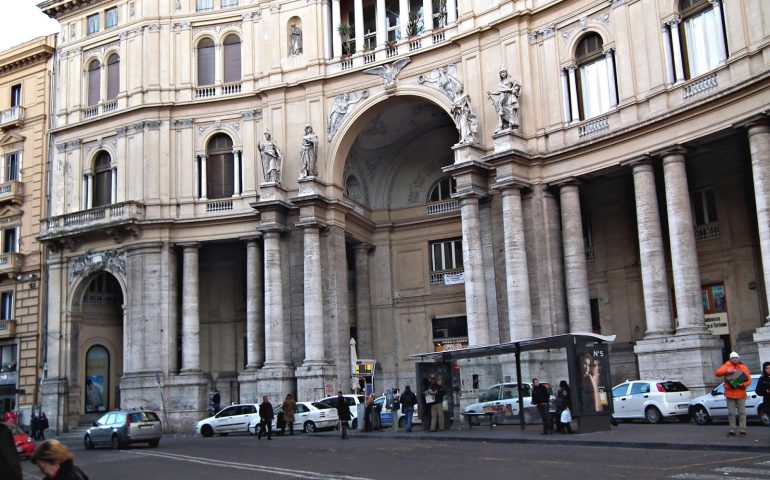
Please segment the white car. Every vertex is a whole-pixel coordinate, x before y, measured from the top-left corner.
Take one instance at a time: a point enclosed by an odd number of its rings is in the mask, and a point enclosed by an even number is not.
[[[195,427],[195,433],[206,437],[210,437],[215,434],[220,435],[224,435],[237,432],[248,433],[248,428],[253,419],[259,419],[258,410],[259,406],[256,404],[236,404],[224,408],[213,416],[199,421]]]
[[[675,418],[683,422],[688,422],[690,418],[688,409],[692,394],[682,382],[667,380],[628,380],[612,388],[612,393],[614,413],[614,418],[623,420],[644,419],[653,424],[659,423],[665,418]]]
[[[352,394],[343,394],[343,397],[348,405],[351,416],[351,428],[354,430],[358,428],[358,422],[357,418],[358,412],[358,405],[366,403],[364,395]],[[320,400],[319,401],[336,408],[337,396],[332,396],[330,397],[326,397]]]
[[[463,409],[463,413],[485,413],[490,412],[494,413],[492,421],[497,424],[512,423],[518,423],[519,407],[519,399],[517,383],[500,383],[492,386],[479,395],[478,402],[468,405]],[[531,392],[531,383],[522,383],[525,423],[542,423],[536,407],[532,405]],[[484,420],[477,420],[473,423],[480,423]]]
[[[698,425],[706,425],[711,423],[715,419],[727,419],[727,403],[724,394],[724,383],[722,383],[709,393],[692,399],[689,403],[689,411],[692,418]],[[755,389],[760,375],[752,375],[752,381],[747,390],[747,396],[745,406],[745,410],[747,419],[757,418],[766,426],[770,425],[770,417],[764,410],[763,401],[763,397],[756,394]]]
[[[334,428],[338,421],[337,409],[323,402],[296,402],[295,413],[294,430],[298,431],[301,430],[307,433],[312,433],[319,429],[330,428]],[[248,425],[248,430],[251,434],[256,435],[260,420],[258,416]],[[272,423],[273,432],[277,431],[277,418],[279,413],[281,413],[281,406],[274,407],[274,417]]]

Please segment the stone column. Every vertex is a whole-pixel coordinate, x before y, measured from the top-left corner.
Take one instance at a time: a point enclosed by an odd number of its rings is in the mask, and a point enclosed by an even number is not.
[[[665,189],[669,229],[671,257],[678,322],[677,333],[697,332],[704,331],[705,327],[700,278],[689,190],[685,165],[685,151],[680,148],[674,148],[662,153],[664,172]]]
[[[356,298],[357,342],[359,355],[364,358],[372,358],[374,354],[373,347],[373,337],[371,307],[370,283],[369,272],[369,253],[370,247],[368,244],[360,243],[354,247],[356,288]]]
[[[576,65],[571,65],[567,67],[569,80],[571,116],[571,122],[574,122],[580,120],[580,114],[578,106],[577,86],[576,79]]]
[[[364,47],[364,33],[363,8],[363,0],[354,0],[354,27],[355,43],[356,53],[362,52]]]
[[[117,190],[117,174],[118,170],[117,167],[111,167],[111,203],[118,203]]]
[[[610,48],[604,53],[607,64],[607,71],[608,83],[610,98],[610,107],[617,107],[618,101],[617,91],[615,79],[614,49]]]
[[[233,175],[234,173],[233,182],[233,197],[238,197],[241,193],[241,177],[242,173],[241,168],[241,150],[233,150]]]
[[[304,288],[304,334],[305,356],[302,366],[317,366],[325,363],[324,350],[324,325],[321,267],[320,224],[303,225],[304,231],[304,278],[303,282]]]
[[[376,20],[376,47],[384,44],[387,38],[387,34],[386,19],[387,18],[385,6],[385,0],[376,0],[375,18]]]
[[[94,175],[93,173],[88,173],[86,178],[87,186],[87,204],[86,208],[89,209],[93,208],[93,203],[94,189],[93,185]]]
[[[652,338],[670,334],[673,330],[669,292],[662,233],[655,183],[654,169],[649,158],[643,158],[632,163],[638,232],[642,281],[646,322],[646,331],[645,338]]]
[[[562,93],[562,100],[563,114],[565,123],[571,123],[570,96],[570,92],[569,79],[568,74],[566,69],[561,69]]]
[[[585,253],[585,247],[582,226],[582,217],[580,205],[578,183],[573,180],[560,186],[561,219],[566,291],[569,324],[571,332],[591,332],[592,328]]]
[[[521,185],[510,184],[501,188],[502,196],[506,275],[506,280],[508,307],[508,317],[511,341],[522,339],[528,339],[533,337],[532,317],[529,282],[529,272],[527,260],[521,195]]]
[[[405,40],[408,37],[407,30],[409,19],[409,0],[399,0],[399,23],[400,37]]]
[[[198,244],[183,245],[182,324],[182,372],[200,372],[200,331],[199,308],[199,273]]]
[[[462,225],[463,254],[465,283],[466,310],[469,346],[487,345],[489,341],[489,333],[487,323],[487,311],[486,290],[484,284],[483,259],[481,249],[481,239],[479,215],[479,198],[475,193],[460,197]]]
[[[280,230],[271,230],[263,232],[264,254],[265,309],[265,367],[286,367],[284,336],[283,329],[284,325],[283,306],[283,285],[281,265],[280,240]]]
[[[747,125],[750,150],[759,236],[765,291],[765,309],[770,305],[770,166],[770,127],[767,122],[767,118],[755,118]],[[764,325],[755,332],[754,339],[758,346],[759,359],[767,359],[770,355],[770,316],[768,316]]]
[[[670,85],[675,83],[675,79],[674,66],[672,54],[671,49],[671,39],[670,32],[668,27],[665,23],[661,28],[662,39],[663,37],[665,60],[666,58],[667,83]]]
[[[207,199],[207,154],[201,154],[200,157],[200,183],[201,181],[200,190],[200,199],[205,200]]]
[[[246,262],[246,307],[247,359],[246,370],[255,370],[264,364],[264,324],[263,320],[264,314],[264,284],[262,278],[262,252],[256,239],[248,239],[246,246],[247,257]]]

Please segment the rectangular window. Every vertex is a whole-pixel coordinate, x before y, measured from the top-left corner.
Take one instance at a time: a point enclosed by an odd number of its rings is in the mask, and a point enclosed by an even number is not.
[[[435,272],[463,269],[462,243],[462,239],[446,240],[447,241],[432,242],[430,245],[431,253],[431,258],[430,271]]]
[[[18,251],[17,232],[17,227],[7,228],[3,230],[2,241],[2,253],[14,253]]]
[[[99,14],[95,14],[87,17],[87,34],[93,34],[99,32],[100,23]]]
[[[0,294],[0,320],[11,320],[14,318],[13,313],[13,291],[5,291]]]
[[[17,348],[16,344],[11,344],[9,345],[0,345],[0,368],[1,371],[16,371]]]
[[[221,8],[229,8],[238,6],[238,0],[221,0]]]
[[[717,20],[713,8],[709,8],[689,18],[684,21],[684,42],[686,46],[686,63],[690,79],[713,70],[719,63],[718,42],[723,41],[718,35]]]
[[[11,86],[11,107],[16,107],[21,106],[22,102],[21,89],[21,84]]]
[[[196,9],[198,12],[203,11],[208,11],[213,10],[214,6],[214,0],[197,0],[196,3]]]
[[[117,26],[118,22],[118,10],[115,6],[115,8],[111,8],[105,11],[105,29],[111,28]]]
[[[695,225],[702,225],[715,222],[717,221],[717,217],[715,201],[715,196],[713,188],[706,188],[704,189],[696,190],[691,193],[692,206]]]
[[[3,167],[5,176],[4,179],[5,182],[17,181],[19,178],[19,152],[14,152],[4,155],[4,163]]]
[[[610,90],[608,74],[608,66],[606,58],[602,57],[594,61],[586,64],[580,65],[579,70],[580,97],[584,120],[600,115],[606,112],[610,109]]]

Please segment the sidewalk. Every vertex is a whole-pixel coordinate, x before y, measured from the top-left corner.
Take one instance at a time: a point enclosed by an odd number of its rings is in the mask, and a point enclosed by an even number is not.
[[[424,432],[418,424],[411,434],[401,430],[395,432],[389,428],[372,432],[351,431],[351,437],[401,439],[470,442],[565,445],[581,446],[678,450],[731,451],[770,453],[770,428],[757,424],[748,424],[747,437],[727,436],[728,427],[726,423],[716,423],[712,425],[702,426],[692,423],[664,423],[655,425],[633,422],[635,423],[622,423],[608,431],[579,434],[563,434],[541,435],[542,429],[540,425],[528,425],[524,431],[517,425],[499,425],[491,429],[487,426],[476,426],[471,429],[451,429],[440,432]],[[313,435],[339,435],[339,432],[320,432]]]

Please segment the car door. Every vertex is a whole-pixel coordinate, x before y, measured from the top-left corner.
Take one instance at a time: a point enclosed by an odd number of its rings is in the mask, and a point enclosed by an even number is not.
[[[238,415],[240,411],[240,406],[237,405],[224,408],[211,420],[210,425],[215,433],[222,433],[231,431],[234,417]]]
[[[91,438],[93,443],[99,443],[103,444],[108,442],[110,437],[109,432],[111,432],[110,419],[114,420],[117,414],[113,413],[109,413],[104,415],[97,421],[97,425],[91,428]]]
[[[295,420],[294,424],[296,429],[301,429],[304,427],[304,423],[309,419],[310,409],[305,405],[301,403],[297,403],[295,407]]]
[[[241,405],[238,414],[237,418],[234,419],[231,427],[231,431],[240,431],[244,432],[248,431],[248,426],[254,417],[258,418],[258,414],[257,407],[253,405]]]
[[[758,412],[758,407],[763,401],[763,397],[759,396],[756,392],[756,388],[759,378],[758,376],[752,376],[752,380],[751,384],[747,389],[747,397],[745,405],[745,409],[747,418],[757,416]]]
[[[711,395],[706,398],[703,403],[712,418],[718,417],[725,418],[727,417],[727,411],[726,398],[724,395],[724,384],[721,384],[713,390],[712,389]]]
[[[624,383],[614,387],[612,391],[614,415],[615,418],[623,418],[627,415],[626,404],[628,400],[628,392],[630,384],[628,383]]]
[[[651,388],[649,382],[637,381],[631,383],[629,391],[625,401],[621,401],[624,405],[624,414],[623,418],[644,418],[645,415],[644,410],[650,398]]]

